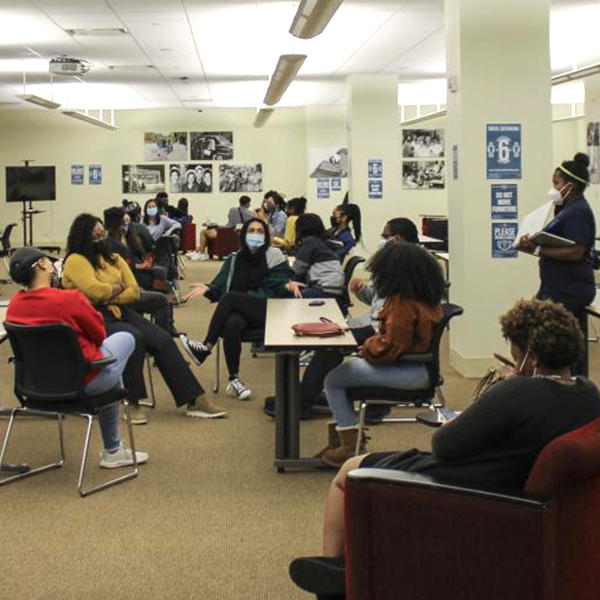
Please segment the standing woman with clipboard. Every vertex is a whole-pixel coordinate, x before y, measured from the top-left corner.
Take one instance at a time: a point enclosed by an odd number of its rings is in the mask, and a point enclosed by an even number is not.
[[[577,153],[572,161],[565,161],[555,170],[548,196],[555,204],[554,218],[545,226],[544,231],[575,242],[574,246],[560,247],[538,245],[524,235],[519,242],[519,249],[540,257],[539,265],[541,284],[536,298],[548,299],[561,303],[577,317],[585,337],[587,333],[587,317],[583,309],[592,302],[596,292],[593,268],[593,254],[596,232],[594,215],[584,195],[584,191],[589,183],[589,159],[586,154]]]

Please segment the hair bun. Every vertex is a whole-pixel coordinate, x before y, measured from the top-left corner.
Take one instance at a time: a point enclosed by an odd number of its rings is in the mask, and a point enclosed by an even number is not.
[[[577,163],[583,167],[587,169],[588,168],[590,164],[590,160],[588,155],[584,153],[579,152],[577,153],[576,153],[573,160]]]

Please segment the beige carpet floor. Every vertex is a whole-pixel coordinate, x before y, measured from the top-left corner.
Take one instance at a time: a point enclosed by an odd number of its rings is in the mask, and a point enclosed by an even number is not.
[[[81,500],[76,491],[77,468],[83,436],[83,422],[72,418],[66,424],[67,463],[63,468],[0,488],[0,599],[145,599],[297,599],[309,597],[296,589],[287,576],[287,566],[294,556],[320,553],[320,532],[324,497],[333,473],[329,472],[301,472],[277,474],[272,464],[274,453],[274,423],[262,413],[263,397],[274,392],[274,362],[272,356],[251,357],[245,348],[241,373],[254,392],[252,399],[244,403],[227,397],[222,392],[213,400],[229,409],[229,419],[209,421],[190,419],[177,412],[159,373],[155,370],[158,407],[149,413],[150,424],[135,428],[137,447],[151,453],[138,478]],[[57,447],[54,423],[30,420],[18,425],[9,459],[37,464],[53,457]],[[421,425],[383,424],[372,429],[371,450],[428,447],[433,430]],[[198,339],[203,336],[213,307],[200,298],[176,310],[176,325]],[[446,395],[453,406],[464,407],[469,400],[476,381],[463,379],[445,365]],[[326,439],[325,419],[302,423],[302,454],[315,453]],[[7,364],[8,344],[0,347],[0,397],[5,407],[13,405],[11,366]],[[210,280],[220,263],[188,263],[184,289],[189,282]],[[200,368],[193,367],[203,385],[210,390],[215,365],[212,357]],[[96,431],[89,480],[99,480],[108,473],[98,468],[99,436]],[[1,290],[5,299],[16,289],[6,286]],[[3,434],[7,420],[1,419],[0,430]],[[447,352],[444,342],[444,366]]]

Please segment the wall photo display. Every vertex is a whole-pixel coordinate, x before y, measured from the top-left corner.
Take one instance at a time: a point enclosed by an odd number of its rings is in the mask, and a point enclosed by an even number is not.
[[[191,160],[232,160],[234,156],[233,139],[233,132],[191,132],[190,135]]]
[[[140,193],[151,194],[165,191],[165,171],[163,165],[150,165],[142,164],[140,165],[122,165],[122,193],[127,194],[133,194]]]
[[[402,168],[402,173],[403,189],[408,190],[425,190],[436,189],[440,190],[445,188],[445,164],[443,160],[435,160],[425,161],[403,161]]]
[[[212,164],[208,163],[169,163],[169,182],[168,191],[171,193],[211,193],[213,189],[213,173]]]
[[[160,133],[152,132],[146,132],[144,135],[144,161],[188,160],[188,132],[182,132]]]
[[[443,159],[445,155],[445,149],[444,129],[402,129],[402,188],[406,190],[445,190],[445,163]]]
[[[262,164],[258,164],[223,164],[219,165],[219,192],[263,192],[262,175]]]
[[[311,171],[310,178],[344,178],[348,177],[348,150],[345,146],[340,148],[324,148],[311,150],[309,158],[311,167]]]
[[[444,157],[444,129],[403,129],[402,145],[402,154],[403,158],[440,158]]]

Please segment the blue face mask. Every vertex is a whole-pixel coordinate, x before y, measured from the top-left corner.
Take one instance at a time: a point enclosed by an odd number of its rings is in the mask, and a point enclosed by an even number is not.
[[[149,207],[147,210],[147,215],[151,217],[155,217],[158,213],[158,208],[156,207]]]
[[[265,244],[265,238],[264,234],[247,233],[246,236],[246,243],[248,247],[251,251],[256,251]]]

